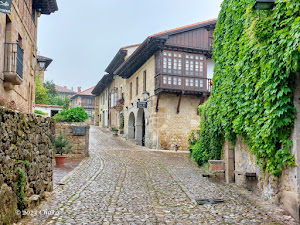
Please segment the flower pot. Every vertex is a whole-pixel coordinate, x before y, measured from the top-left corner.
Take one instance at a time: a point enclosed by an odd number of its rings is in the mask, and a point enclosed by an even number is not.
[[[56,164],[57,165],[64,165],[65,161],[65,160],[67,156],[63,155],[57,155],[55,156]]]

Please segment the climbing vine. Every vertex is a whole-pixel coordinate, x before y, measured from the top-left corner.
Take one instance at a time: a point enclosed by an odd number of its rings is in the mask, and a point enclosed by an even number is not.
[[[295,116],[295,108],[293,104],[293,94],[296,74],[300,72],[300,1],[290,0],[276,0],[276,6],[271,10],[261,11],[261,18],[259,19],[258,12],[252,8],[256,0],[224,0],[214,34],[214,41],[213,58],[215,65],[211,97],[204,105],[200,106],[201,119],[200,130],[200,138],[193,148],[193,158],[200,165],[210,159],[220,159],[225,139],[235,143],[237,136],[242,136],[249,146],[251,151],[256,157],[258,164],[266,171],[277,177],[279,177],[284,166],[295,166],[294,157],[290,151],[292,143],[290,139],[291,130]]]
[[[17,189],[18,205],[18,209],[23,210],[26,208],[25,197],[25,193],[24,191],[26,183],[26,177],[25,170],[23,169],[18,168],[18,174]]]

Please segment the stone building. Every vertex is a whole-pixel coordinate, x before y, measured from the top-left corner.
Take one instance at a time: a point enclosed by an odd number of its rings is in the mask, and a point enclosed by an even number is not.
[[[78,88],[78,90],[77,94],[76,94],[71,97],[72,101],[71,106],[74,107],[83,107],[89,116],[92,117],[95,115],[95,96],[91,93],[94,88],[95,87],[92,87],[84,91],[81,91],[81,88]]]
[[[105,70],[108,74],[104,75],[101,80],[97,84],[92,92],[96,97],[96,105],[98,104],[98,107],[96,106],[95,123],[101,127],[109,127],[120,128],[120,126],[124,117],[123,105],[124,103],[124,88],[126,88],[126,80],[118,76],[113,74],[116,69],[138,48],[139,44],[135,44],[137,45],[132,45],[123,47],[119,50],[111,62]]]
[[[111,107],[117,107],[116,115],[123,115],[124,119],[124,127],[125,137],[130,140],[134,140],[137,144],[158,149],[177,149],[188,150],[188,137],[192,130],[198,129],[200,118],[198,114],[198,106],[204,102],[210,94],[211,80],[213,72],[214,63],[211,58],[212,56],[213,33],[217,20],[216,18],[211,20],[202,22],[166,31],[149,36],[134,52],[127,57],[123,56],[124,60],[118,58],[118,53],[111,63],[114,66],[109,70],[105,70],[110,74],[114,74],[114,79],[109,85],[109,109],[110,120],[109,124],[111,127],[120,125],[120,117],[114,115]],[[122,106],[115,100],[122,96]]]
[[[97,126],[104,127],[108,127],[108,114],[109,110],[108,103],[109,87],[113,79],[113,75],[107,74],[102,77],[102,78],[95,87],[93,91],[92,92],[93,95],[95,95],[95,103],[96,107],[95,112],[95,125]]]
[[[73,90],[68,89],[67,86],[63,86],[55,85],[55,88],[57,92],[59,98],[63,100],[66,98],[72,99],[70,98],[76,94],[78,93],[72,89],[74,88],[71,89]]]
[[[0,12],[0,95],[3,95],[7,101],[14,101],[17,106],[22,106],[26,112],[32,112],[35,101],[35,78],[38,69],[37,62],[37,35],[38,17],[42,14],[50,14],[58,10],[56,0],[13,0],[11,6],[7,3],[8,7],[5,11],[7,14]]]

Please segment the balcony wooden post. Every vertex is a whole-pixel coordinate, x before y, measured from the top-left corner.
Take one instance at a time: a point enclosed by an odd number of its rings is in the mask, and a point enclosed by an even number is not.
[[[179,96],[177,110],[177,114],[179,114],[180,110],[181,99],[182,97],[182,93],[180,93]]]

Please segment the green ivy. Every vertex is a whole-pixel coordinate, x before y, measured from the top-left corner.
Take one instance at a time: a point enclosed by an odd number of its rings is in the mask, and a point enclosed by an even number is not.
[[[26,177],[25,170],[23,169],[18,168],[18,172],[17,189],[18,205],[18,209],[23,210],[26,208],[25,197],[25,193],[24,191],[26,183]]]
[[[237,136],[242,136],[249,146],[251,151],[256,157],[258,164],[266,171],[277,177],[279,177],[284,166],[295,166],[294,157],[290,151],[292,142],[289,138],[295,117],[295,108],[293,104],[293,94],[296,74],[300,71],[300,1],[284,0],[277,0],[274,9],[262,11],[260,20],[257,11],[252,8],[256,0],[224,0],[222,6],[214,34],[213,59],[215,63],[213,82],[211,97],[204,105],[200,106],[201,120],[200,129],[200,139],[193,148],[193,157],[200,165],[210,159],[220,159],[225,139],[235,143]]]

